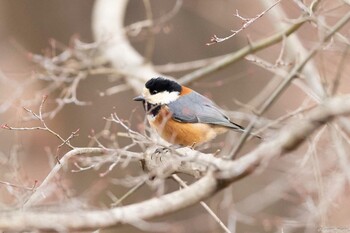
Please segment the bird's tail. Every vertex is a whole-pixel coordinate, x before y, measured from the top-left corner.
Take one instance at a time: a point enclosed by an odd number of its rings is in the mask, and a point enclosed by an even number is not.
[[[246,130],[244,127],[231,121],[229,122],[235,127],[231,127],[232,129],[237,131],[240,132],[245,132]],[[252,132],[250,132],[249,135],[253,136],[262,140],[262,137],[261,136],[256,134]]]

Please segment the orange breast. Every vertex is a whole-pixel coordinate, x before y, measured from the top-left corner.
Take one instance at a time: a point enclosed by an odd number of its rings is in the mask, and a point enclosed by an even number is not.
[[[167,109],[167,107],[162,107],[159,113],[154,120],[155,121],[150,121],[151,126],[155,128],[162,138],[171,143],[184,146],[192,146],[204,143],[213,139],[219,134],[228,131],[225,127],[216,126],[200,123],[186,123],[178,122],[172,119],[171,114]]]

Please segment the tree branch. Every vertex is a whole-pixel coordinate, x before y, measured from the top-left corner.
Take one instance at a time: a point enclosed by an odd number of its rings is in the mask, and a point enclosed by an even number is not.
[[[24,229],[56,230],[58,231],[89,230],[97,228],[112,226],[119,224],[123,224],[127,223],[132,224],[140,220],[149,219],[158,216],[163,216],[194,204],[207,197],[217,190],[218,184],[212,173],[208,173],[207,175],[189,187],[157,198],[153,198],[149,200],[139,203],[123,207],[114,208],[106,210],[89,211],[85,210],[74,212],[65,213],[45,212],[34,212],[30,211],[13,213],[2,213],[0,216],[0,229],[11,231],[20,231]]]
[[[127,77],[126,80],[136,92],[140,93],[146,81],[152,77],[165,76],[155,71],[153,65],[146,63],[143,57],[131,46],[129,41],[126,36],[124,28],[124,21],[125,13],[128,1],[126,0],[120,0],[116,1],[112,0],[96,0],[93,10],[92,28],[94,35],[96,41],[102,42],[101,51],[111,64]]]
[[[32,194],[24,204],[23,207],[25,209],[35,204],[43,199],[44,199],[50,195],[50,189],[48,189],[48,186],[52,181],[61,169],[62,167],[66,165],[69,159],[74,156],[84,154],[94,154],[105,153],[108,151],[107,150],[100,148],[93,148],[86,147],[82,148],[75,148],[70,151],[63,156],[59,162],[60,163],[57,163],[46,177],[39,187],[34,190]]]
[[[304,71],[306,83],[308,84],[318,98],[322,97],[324,95],[324,91],[319,81],[320,76],[314,61],[310,61],[305,67]],[[302,58],[306,57],[307,51],[297,34],[292,34],[286,44],[287,50],[291,53],[293,57],[298,56]],[[280,19],[288,18],[286,13],[283,9],[281,5],[277,5],[274,10],[270,12],[271,13],[267,16],[272,18],[271,21],[276,22],[272,24],[276,29],[280,30],[288,26]],[[314,1],[310,4],[310,8],[307,14],[314,12],[318,5],[319,1]],[[260,3],[266,7],[273,3],[273,0],[264,0]]]
[[[342,17],[331,29],[317,45],[313,47],[313,48],[299,64],[294,67],[288,75],[283,81],[273,92],[269,97],[262,105],[257,113],[257,116],[261,116],[277,99],[289,85],[294,78],[298,77],[298,74],[304,67],[308,62],[318,51],[323,45],[327,41],[350,20],[350,12]],[[235,147],[233,152],[229,157],[234,158],[237,153],[240,149],[243,144],[248,137],[255,124],[255,121],[251,121],[251,122],[246,128],[246,130]]]
[[[256,42],[251,42],[246,46],[237,51],[227,55],[222,59],[210,65],[197,70],[186,75],[180,78],[178,81],[183,84],[187,84],[191,83],[204,76],[223,68],[236,62],[245,57],[246,55],[254,53],[273,45],[282,41],[284,37],[287,37],[300,28],[304,23],[309,20],[306,18],[302,18],[298,23],[294,24],[288,28],[269,37],[260,40]]]
[[[104,210],[92,210],[76,211],[64,213],[44,212],[37,212],[28,210],[24,212],[18,211],[3,213],[0,216],[0,229],[11,231],[21,231],[30,229],[49,230],[74,230],[93,229],[101,227],[108,227],[126,223],[132,224],[140,220],[145,220],[171,213],[199,202],[212,195],[233,182],[238,180],[255,171],[258,166],[264,162],[285,154],[295,149],[311,134],[321,126],[332,120],[336,116],[346,115],[350,114],[350,95],[339,97],[335,97],[316,107],[308,113],[304,119],[298,119],[282,130],[277,138],[268,142],[262,144],[254,151],[235,161],[230,161],[214,157],[185,148],[178,150],[179,153],[183,154],[183,163],[189,161],[197,163],[202,165],[206,164],[211,171],[198,181],[184,189],[168,194],[132,205]]]
[[[242,20],[243,24],[238,30],[230,30],[233,32],[229,36],[223,37],[222,38],[218,37],[215,35],[213,35],[209,42],[205,45],[211,45],[225,41],[233,37],[242,31],[247,28],[253,23],[264,15],[279,3],[282,1],[280,0],[277,1],[265,10],[254,17],[252,18],[247,18],[240,16],[238,11],[236,8],[236,13],[233,15],[241,20]]]

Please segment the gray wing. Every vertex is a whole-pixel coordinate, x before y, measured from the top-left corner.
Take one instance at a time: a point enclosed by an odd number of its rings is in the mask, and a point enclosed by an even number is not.
[[[221,112],[212,101],[196,92],[193,91],[189,94],[182,96],[177,100],[168,104],[169,109],[172,113],[173,119],[180,122],[193,123],[204,123],[223,126],[231,128],[238,131],[243,131],[244,129],[243,127],[230,121],[228,117]]]

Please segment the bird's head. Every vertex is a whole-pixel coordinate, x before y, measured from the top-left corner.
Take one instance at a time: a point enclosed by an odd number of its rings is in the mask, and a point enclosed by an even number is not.
[[[182,88],[180,84],[172,80],[160,77],[156,77],[158,78],[153,78],[146,82],[145,86],[143,90],[142,95],[138,96],[133,99],[135,101],[142,101],[152,105],[161,105],[168,104],[178,99],[180,95]]]

